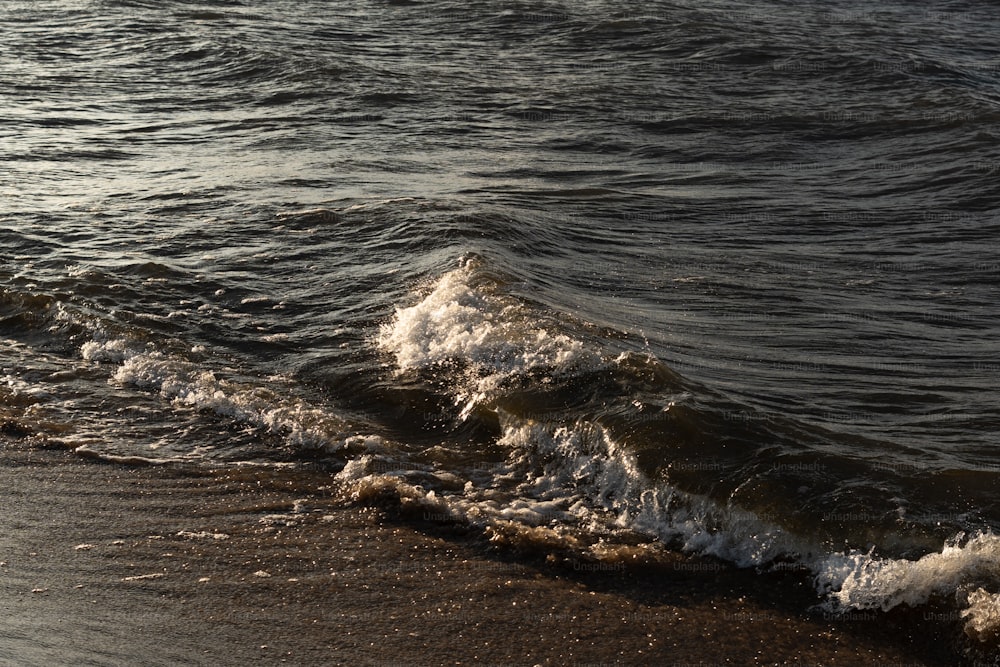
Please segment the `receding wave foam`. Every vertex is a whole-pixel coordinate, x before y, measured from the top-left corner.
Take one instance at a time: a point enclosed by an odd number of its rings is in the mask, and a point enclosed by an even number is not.
[[[212,412],[250,426],[264,429],[283,438],[289,447],[332,452],[369,440],[380,440],[375,436],[361,436],[352,434],[346,422],[327,410],[279,393],[262,386],[244,386],[236,382],[217,377],[216,373],[206,369],[193,362],[158,351],[149,351],[124,338],[104,341],[90,341],[82,346],[81,353],[85,360],[93,362],[110,362],[117,365],[110,378],[113,383],[157,392],[164,398],[176,404]]]

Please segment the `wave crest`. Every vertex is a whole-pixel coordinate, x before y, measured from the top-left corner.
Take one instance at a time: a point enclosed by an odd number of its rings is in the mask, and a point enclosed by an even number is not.
[[[438,280],[431,292],[415,305],[397,309],[393,320],[381,328],[377,341],[378,347],[394,356],[399,372],[452,368],[455,372],[448,377],[454,384],[456,403],[466,403],[461,416],[466,418],[473,408],[495,396],[505,384],[518,376],[535,373],[558,375],[603,364],[600,354],[587,348],[582,342],[560,333],[554,334],[542,327],[524,304],[500,294],[496,283],[480,275],[478,261],[468,260],[460,268],[447,273]]]

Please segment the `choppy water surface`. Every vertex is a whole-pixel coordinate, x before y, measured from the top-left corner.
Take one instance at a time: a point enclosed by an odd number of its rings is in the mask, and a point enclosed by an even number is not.
[[[448,516],[476,522],[512,521],[602,538],[624,530],[745,565],[795,562],[813,571],[826,605],[861,609],[954,598],[973,634],[987,634],[1000,620],[1000,390],[997,126],[1000,119],[1000,19],[985,5],[827,3],[362,3],[349,7],[261,0],[247,3],[123,2],[6,3],[0,10],[1,101],[0,401],[9,432],[111,458],[263,463],[326,459],[346,485],[391,484]]]

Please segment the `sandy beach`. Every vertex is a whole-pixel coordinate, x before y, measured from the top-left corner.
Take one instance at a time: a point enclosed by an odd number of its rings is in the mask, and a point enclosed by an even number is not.
[[[146,467],[88,461],[67,452],[27,450],[10,443],[0,455],[2,516],[0,662],[25,665],[225,664],[362,665],[945,665],[955,661],[944,642],[930,635],[907,637],[888,617],[864,612],[836,620],[805,612],[814,598],[807,585],[792,575],[757,576],[708,560],[693,560],[667,551],[640,565],[586,562],[558,553],[523,552],[512,545],[491,543],[481,531],[402,515],[389,499],[363,506],[336,499],[327,473],[251,468],[210,471],[174,466]]]

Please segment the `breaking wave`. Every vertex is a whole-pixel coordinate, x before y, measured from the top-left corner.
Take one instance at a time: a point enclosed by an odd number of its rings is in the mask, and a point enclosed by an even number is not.
[[[510,395],[524,391],[524,383],[549,384],[562,373],[578,378],[590,371],[616,367],[620,371],[635,363],[634,355],[621,354],[613,358],[563,331],[551,332],[527,304],[504,293],[497,278],[487,274],[475,260],[466,260],[459,268],[443,275],[415,305],[398,309],[392,321],[382,327],[376,343],[393,357],[398,373],[416,373],[453,397],[463,419],[476,407],[492,411],[502,426],[497,442],[507,459],[469,474],[464,484],[443,484],[432,474],[423,480],[368,456],[350,463],[338,476],[357,496],[390,486],[407,502],[418,505],[433,516],[481,524],[494,533],[513,524],[560,545],[571,544],[594,555],[603,537],[629,531],[701,556],[713,556],[741,567],[796,569],[811,573],[824,610],[832,614],[852,609],[889,609],[945,601],[961,610],[968,636],[984,640],[1000,630],[1000,539],[989,531],[956,535],[939,550],[912,559],[882,556],[876,544],[866,551],[832,549],[828,539],[788,527],[782,515],[763,515],[737,503],[686,491],[640,464],[636,452],[596,418],[569,411],[537,420],[510,407]],[[665,411],[674,403],[664,398]]]

